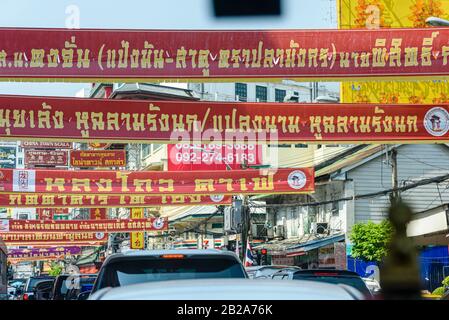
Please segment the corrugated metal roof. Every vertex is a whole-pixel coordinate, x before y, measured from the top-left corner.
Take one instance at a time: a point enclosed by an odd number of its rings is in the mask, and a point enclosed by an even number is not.
[[[257,248],[264,248],[270,251],[271,253],[276,252],[285,252],[289,248],[293,246],[295,246],[301,243],[305,243],[309,241],[316,240],[317,236],[313,234],[307,234],[300,237],[290,238],[282,240],[273,240],[266,243],[263,243],[257,246]]]
[[[273,254],[280,253],[284,254],[289,252],[298,251],[299,248],[302,251],[307,251],[319,248],[335,242],[337,242],[345,239],[345,234],[339,234],[327,236],[311,234],[307,234],[300,237],[291,238],[283,240],[274,240],[267,243],[261,244],[256,247],[259,248],[264,248],[268,250]]]
[[[370,145],[360,150],[359,150],[352,154],[337,160],[331,164],[320,169],[315,172],[315,176],[318,177],[333,173],[345,167],[351,166],[364,159],[379,152],[383,150],[383,145]]]
[[[331,235],[326,237],[318,238],[315,240],[309,241],[305,243],[302,243],[298,245],[290,247],[289,250],[294,250],[301,249],[304,251],[308,251],[316,249],[322,247],[326,246],[335,242],[345,240],[345,235],[343,234],[339,234],[335,235]]]
[[[174,221],[197,215],[197,216],[204,215],[209,215],[214,214],[217,210],[218,209],[214,206],[192,206],[188,207],[184,207],[184,210],[176,214],[169,217],[169,220]]]
[[[165,97],[174,97],[178,99],[199,100],[199,98],[195,97],[191,90],[172,87],[157,85],[153,84],[137,83],[126,83],[117,89],[112,93],[111,98],[115,98],[120,95],[139,94],[145,94],[158,96]]]

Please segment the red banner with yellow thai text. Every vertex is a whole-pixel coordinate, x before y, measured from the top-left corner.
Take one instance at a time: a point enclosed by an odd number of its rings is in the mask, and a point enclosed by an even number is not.
[[[56,221],[40,220],[2,220],[0,226],[1,224],[0,234],[11,233],[33,232],[52,233],[81,232],[102,233],[144,231],[160,231],[167,230],[168,226],[168,218],[158,217],[160,218],[126,219],[115,219],[93,220],[60,220]]]
[[[449,142],[449,105],[426,105],[404,104],[399,105],[361,104],[309,104],[197,102],[136,101],[12,96],[0,96],[0,140],[37,140],[46,139],[62,141],[99,141],[157,143],[220,143],[255,142],[260,144],[269,143],[384,143]]]
[[[159,196],[137,195],[105,195],[85,194],[77,195],[59,194],[55,193],[51,194],[27,193],[0,193],[0,208],[14,208],[19,207],[42,208],[108,208],[131,207],[148,207],[171,206],[217,205],[232,205],[232,196],[228,195],[212,195],[208,196],[196,195],[175,195],[171,196],[163,195]]]
[[[180,79],[196,81],[211,79],[324,78],[406,76],[432,76],[449,74],[448,62],[449,48],[447,41],[449,30],[445,28],[360,30],[186,30],[90,30],[2,28],[0,32],[0,78],[6,80],[39,80],[58,79],[66,81],[98,81],[102,79],[136,82],[148,79]]]
[[[16,192],[21,193],[93,194],[123,194],[144,196],[149,194],[154,195],[186,195],[193,194],[202,195],[263,194],[310,193],[314,192],[314,168],[294,168],[292,169],[280,169],[217,171],[181,171],[177,172],[137,171],[110,171],[82,170],[76,171],[48,170],[0,169],[0,193],[7,193]]]

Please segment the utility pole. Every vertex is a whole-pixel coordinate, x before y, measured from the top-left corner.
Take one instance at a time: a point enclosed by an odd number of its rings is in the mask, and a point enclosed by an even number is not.
[[[399,196],[398,185],[398,177],[397,156],[397,149],[393,148],[391,151],[391,156],[392,176],[392,185],[393,191],[390,197],[390,200],[392,204],[394,204],[398,202],[400,195]]]
[[[243,196],[242,211],[242,222],[243,220],[242,227],[241,246],[241,250],[242,262],[244,262],[245,261],[247,245],[249,229],[250,229],[250,211],[248,203],[248,196]]]

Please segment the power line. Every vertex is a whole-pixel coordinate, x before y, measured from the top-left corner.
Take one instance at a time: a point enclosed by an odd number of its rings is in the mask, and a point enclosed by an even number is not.
[[[444,175],[431,178],[423,179],[414,183],[401,187],[397,188],[393,188],[371,193],[364,194],[351,196],[337,199],[318,202],[302,203],[280,204],[256,205],[251,207],[258,208],[267,208],[290,207],[311,207],[324,205],[331,204],[337,202],[351,201],[382,196],[388,195],[393,192],[399,192],[408,190],[422,186],[434,183],[440,183],[449,179],[449,174]]]

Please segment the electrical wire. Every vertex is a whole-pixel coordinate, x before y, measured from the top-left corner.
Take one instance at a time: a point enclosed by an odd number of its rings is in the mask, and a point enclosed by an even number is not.
[[[325,205],[337,202],[353,201],[368,198],[374,198],[387,195],[397,191],[404,191],[416,188],[420,186],[426,185],[434,183],[440,183],[444,181],[449,180],[449,174],[444,175],[431,178],[423,179],[411,184],[401,187],[388,189],[376,192],[358,195],[337,199],[318,202],[304,203],[274,204],[258,205],[252,206],[255,208],[267,208],[290,207],[311,207]]]

